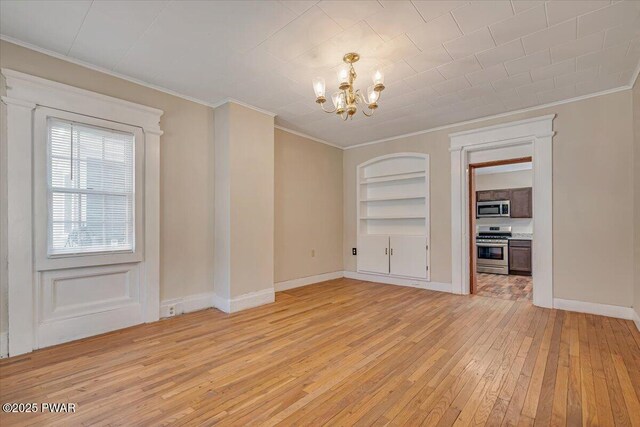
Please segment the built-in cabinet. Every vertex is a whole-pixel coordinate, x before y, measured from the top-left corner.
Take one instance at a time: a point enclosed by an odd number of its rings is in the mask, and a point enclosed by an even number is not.
[[[526,187],[524,188],[518,188],[491,190],[476,191],[476,198],[478,202],[491,201],[495,201],[510,200],[510,218],[532,218],[533,214],[532,193],[532,187]]]
[[[531,240],[521,240],[511,239],[509,242],[509,274],[522,275],[532,275],[532,244]]]
[[[429,280],[429,251],[429,215],[428,154],[401,153],[376,158],[357,166],[358,228],[357,268],[358,272]]]

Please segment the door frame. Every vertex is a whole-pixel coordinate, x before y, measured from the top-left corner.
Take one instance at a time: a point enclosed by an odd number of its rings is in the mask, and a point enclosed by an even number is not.
[[[506,165],[512,164],[532,162],[532,156],[526,156],[509,159],[489,161],[476,163],[472,163],[468,165],[469,199],[469,204],[468,208],[469,216],[469,229],[472,234],[476,228],[476,222],[475,207],[476,203],[475,176],[476,169],[487,167]],[[469,268],[469,273],[470,293],[475,295],[477,286],[476,279],[476,268],[477,264],[476,247],[475,239],[470,237],[470,241],[469,250],[470,248],[469,259],[470,263]]]
[[[553,122],[555,114],[543,116],[450,134],[451,175],[452,265],[452,293],[470,294],[469,272],[470,264],[470,247],[471,231],[469,227],[469,176],[468,171],[471,155],[487,154],[493,151],[502,150],[506,153],[513,149],[524,148],[529,149],[533,158],[533,225],[535,234],[532,245],[533,261],[533,305],[553,308],[553,191],[552,172],[553,160],[552,156]]]

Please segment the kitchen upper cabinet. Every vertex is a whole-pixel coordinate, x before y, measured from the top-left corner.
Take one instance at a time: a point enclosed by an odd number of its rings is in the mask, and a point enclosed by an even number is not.
[[[477,191],[476,194],[476,198],[477,202],[492,201],[497,200],[492,197],[494,197],[493,192],[492,190],[488,190],[486,191]]]
[[[531,186],[526,188],[510,189],[510,214],[511,218],[532,218],[532,190]]]
[[[510,190],[508,189],[503,189],[499,190],[492,190],[492,200],[510,200]]]
[[[532,206],[532,187],[527,187],[523,188],[505,189],[476,191],[476,202],[510,200],[510,218],[532,218],[533,211]]]
[[[532,274],[532,249],[530,240],[509,240],[509,274],[530,275]]]

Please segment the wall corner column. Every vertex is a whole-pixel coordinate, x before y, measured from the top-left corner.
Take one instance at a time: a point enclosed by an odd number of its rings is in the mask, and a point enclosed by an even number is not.
[[[226,312],[233,312],[275,301],[274,279],[274,116],[233,102],[229,102],[215,109],[214,170],[214,221],[215,239],[214,262],[214,307]]]
[[[33,263],[32,196],[32,178],[33,128],[32,124],[33,114],[37,104],[7,97],[2,97],[2,101],[6,104],[7,118],[6,152],[7,156],[7,222],[12,225],[7,229],[7,240],[8,318],[8,351],[10,357],[30,352],[34,349],[33,306]]]

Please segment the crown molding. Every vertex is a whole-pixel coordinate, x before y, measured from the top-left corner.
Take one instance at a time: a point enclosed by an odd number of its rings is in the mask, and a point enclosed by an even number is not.
[[[0,34],[0,40],[2,40],[58,59],[114,77],[151,89],[192,102],[212,108],[216,108],[228,102],[232,102],[265,114],[275,117],[276,114],[237,100],[230,98],[226,98],[219,102],[215,103],[208,102],[201,99],[179,93],[175,91],[128,76],[103,67],[97,66],[90,63],[67,56],[14,38],[6,35]]]
[[[346,149],[343,147],[318,138],[311,136],[307,134],[290,129],[279,125],[274,125],[274,128],[305,138],[310,140],[343,150]]]
[[[627,85],[616,88],[554,102],[527,108],[474,119],[466,121],[449,124],[424,130],[372,141],[344,147],[344,151],[365,146],[388,142],[409,137],[453,128],[500,118],[507,117],[519,114],[533,111],[583,100],[595,97],[602,96],[623,91],[632,89],[632,86]]]
[[[283,127],[275,126],[283,130],[331,146],[345,150],[353,149],[369,145],[377,144],[452,128],[518,114],[578,101],[631,89],[640,74],[640,63],[635,71],[634,76],[629,84],[612,89],[532,107],[498,114],[450,124],[372,141],[362,143],[346,147],[303,134]],[[0,39],[13,44],[62,60],[136,84],[214,109],[228,102],[234,103],[274,117],[274,113],[231,98],[227,98],[217,103],[212,103],[186,95],[152,84],[136,79],[114,71],[46,49],[0,34]]]
[[[221,101],[217,103],[213,104],[209,104],[209,106],[215,109],[225,104],[229,103],[233,103],[255,111],[264,114],[268,115],[276,118],[277,114],[272,112],[252,105],[238,100],[233,98],[226,98]]]

